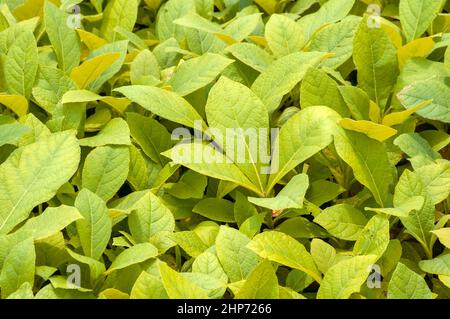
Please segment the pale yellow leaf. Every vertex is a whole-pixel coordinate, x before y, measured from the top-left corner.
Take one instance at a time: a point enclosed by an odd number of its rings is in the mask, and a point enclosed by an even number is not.
[[[70,77],[77,85],[81,89],[86,88],[89,84],[95,80],[105,71],[116,61],[120,58],[120,53],[108,53],[96,57],[86,61],[82,64],[72,70]]]
[[[81,29],[77,29],[77,31],[79,35],[82,42],[87,46],[90,51],[94,50],[108,43],[107,42],[106,40],[90,32]]]
[[[433,99],[431,99],[417,105],[417,106],[411,108],[404,111],[392,113],[385,116],[382,121],[382,124],[387,126],[391,126],[400,124],[404,122],[408,117],[421,108],[432,103]]]
[[[366,134],[369,137],[382,142],[389,138],[393,136],[397,133],[397,130],[387,126],[380,124],[374,123],[370,121],[362,120],[357,121],[350,119],[346,118],[340,121],[340,126],[346,129]]]
[[[414,57],[425,57],[432,52],[435,45],[435,43],[431,37],[427,37],[425,38],[421,38],[414,40],[403,46],[399,48],[397,52],[399,65],[401,69],[405,63],[410,59]]]
[[[28,102],[26,98],[20,95],[0,95],[0,104],[4,105],[15,113],[20,117],[26,115],[28,110]]]

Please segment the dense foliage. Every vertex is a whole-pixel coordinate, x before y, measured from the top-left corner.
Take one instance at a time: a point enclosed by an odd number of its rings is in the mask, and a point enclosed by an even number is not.
[[[450,298],[450,173],[448,128],[450,121],[450,3],[441,0],[0,0],[0,121],[0,298],[413,298]]]

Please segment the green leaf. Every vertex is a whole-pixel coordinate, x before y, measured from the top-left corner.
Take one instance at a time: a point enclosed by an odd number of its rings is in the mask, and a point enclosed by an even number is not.
[[[61,100],[66,91],[77,89],[75,83],[62,71],[53,67],[47,67],[40,65],[38,73],[38,79],[36,84],[32,91],[34,99],[36,99],[37,103],[46,111],[50,113],[54,112],[57,105]]]
[[[101,26],[100,33],[104,38],[111,42],[115,42],[117,38],[117,35],[114,30],[118,25],[128,31],[132,31],[134,26],[136,22],[138,11],[139,1],[135,0],[113,0],[109,1],[103,13],[103,21]]]
[[[76,198],[75,205],[84,218],[76,222],[76,227],[85,256],[90,257],[96,260],[99,260],[106,248],[110,239],[112,230],[112,224],[108,214],[108,210],[104,201],[94,193],[87,189],[82,189]]]
[[[103,146],[97,148],[90,152],[85,161],[82,173],[82,187],[88,189],[97,195],[105,201],[111,199],[124,183],[127,178],[128,174],[130,158],[128,148],[119,146]]]
[[[96,147],[108,145],[131,145],[129,128],[126,122],[121,118],[115,118],[108,122],[108,123],[98,134],[91,137],[87,137],[80,140],[79,143],[81,146]]]
[[[370,190],[378,204],[382,206],[388,205],[389,200],[390,188],[393,183],[394,177],[393,165],[389,161],[386,152],[385,146],[381,143],[368,137],[364,134],[355,132],[342,130],[335,133],[335,144],[336,150],[340,157],[352,168],[356,179]]]
[[[254,82],[251,88],[260,99],[264,102],[267,107],[269,114],[273,113],[278,108],[283,96],[291,91],[303,78],[306,72],[309,68],[317,66],[323,59],[327,57],[327,53],[317,52],[296,52],[283,57],[277,60],[273,63],[263,72],[258,77]]]
[[[317,33],[311,39],[310,47],[311,51],[328,52],[334,55],[322,62],[322,65],[333,69],[337,68],[343,64],[352,56],[353,50],[353,39],[359,23],[361,19],[354,16],[348,16],[340,22],[323,28],[317,31]]]
[[[76,253],[71,250],[67,248],[66,251],[70,256],[75,261],[88,266],[89,270],[89,275],[91,283],[94,283],[105,271],[105,265],[101,262],[92,258]]]
[[[148,158],[143,152],[134,146],[130,146],[130,164],[129,173],[127,179],[133,189],[137,191],[148,189],[153,186],[158,176],[162,170],[162,167]]]
[[[344,117],[348,117],[350,113],[340,93],[337,83],[322,70],[311,68],[306,74],[301,84],[300,95],[300,103],[302,108],[318,105],[328,106]]]
[[[273,62],[273,57],[267,52],[256,45],[251,43],[236,43],[226,48],[226,50],[232,54],[236,58],[245,64],[258,71],[259,72],[264,72]]]
[[[189,170],[182,176],[178,182],[173,184],[169,183],[166,184],[166,192],[170,194],[175,197],[182,199],[190,199],[188,198],[202,199],[204,195],[205,189],[207,186],[208,181],[206,176],[196,173],[195,171]]]
[[[157,163],[163,165],[168,161],[160,154],[169,149],[172,145],[171,136],[165,127],[155,120],[151,118],[140,115],[136,113],[127,113],[127,121],[133,138],[141,147],[147,156]]]
[[[137,279],[133,286],[130,296],[131,299],[167,299],[168,297],[161,279],[153,275],[143,271]]]
[[[212,82],[225,68],[234,61],[220,55],[211,53],[206,53],[200,57],[188,60],[181,64],[174,75],[168,83],[172,86],[175,92],[182,96],[185,96],[198,90]]]
[[[339,204],[327,208],[320,213],[313,221],[325,228],[330,234],[338,238],[352,241],[357,240],[368,221],[363,213],[354,207],[347,204]]]
[[[279,296],[278,281],[275,271],[273,267],[269,261],[263,261],[251,272],[245,282],[239,290],[234,299],[278,299]]]
[[[389,221],[385,216],[376,215],[369,220],[369,221],[361,232],[354,246],[353,251],[354,255],[375,255],[381,257],[389,245],[390,235]]]
[[[247,246],[249,248],[258,254],[259,256],[302,271],[313,277],[319,284],[321,280],[321,276],[316,267],[312,258],[303,245],[291,237],[283,233],[276,231],[267,231],[257,235],[253,239]]]
[[[134,102],[157,115],[174,122],[194,128],[197,120],[200,124],[200,128],[202,130],[203,120],[194,108],[184,99],[177,94],[169,91],[154,87],[142,86],[135,85],[133,86],[122,87],[114,90],[121,93]]]
[[[334,199],[346,190],[339,185],[335,183],[330,182],[326,180],[317,180],[312,182],[306,194],[306,199],[310,202],[318,206],[319,206]]]
[[[432,299],[432,294],[425,281],[422,277],[415,272],[409,269],[408,267],[399,262],[389,282],[387,298],[390,299]]]
[[[417,81],[412,83],[403,88],[397,95],[397,97],[402,104],[408,109],[412,108],[417,105],[425,102],[431,99],[433,100],[430,104],[416,111],[417,114],[428,119],[441,121],[446,123],[450,123],[450,94],[448,85],[441,81],[434,79],[427,79],[429,80]]]
[[[267,193],[290,171],[298,165],[328,146],[332,141],[332,135],[337,126],[336,123],[339,119],[339,115],[331,109],[321,106],[309,107],[297,113],[288,120],[282,127],[276,140],[272,158],[271,171],[272,173],[268,182]]]
[[[32,129],[20,138],[19,142],[19,146],[25,146],[33,143],[44,137],[51,135],[50,130],[38,119],[31,113],[26,115],[26,117],[21,120],[22,123],[31,128]]]
[[[434,228],[434,208],[430,196],[427,191],[423,181],[419,175],[406,169],[401,176],[394,192],[394,205],[398,206],[416,196],[422,196],[424,199],[424,203],[421,209],[417,210],[412,210],[407,217],[401,218],[403,224],[411,235],[413,235],[423,246],[428,247],[431,239],[431,232]]]
[[[256,216],[258,213],[257,209],[249,202],[246,196],[241,193],[242,192],[237,191],[236,194],[235,202],[234,207],[234,216],[237,223],[240,227],[249,217]]]
[[[314,33],[324,25],[328,23],[336,22],[346,17],[352,8],[355,2],[354,0],[330,0],[323,4],[318,11],[313,14],[307,15],[300,19],[298,23],[304,30],[305,38],[307,41],[312,37]]]
[[[173,22],[177,19],[182,17],[188,13],[195,11],[195,2],[191,0],[173,0],[163,4],[158,13],[156,21],[156,34],[158,38],[162,42],[171,38],[175,38],[180,41],[183,40],[184,33],[184,29]]]
[[[435,163],[429,165],[425,165],[415,169],[417,175],[422,182],[424,188],[429,196],[432,203],[434,205],[446,199],[450,194],[450,162],[446,160],[436,160]]]
[[[7,144],[13,145],[17,145],[18,142],[23,135],[30,131],[30,127],[17,123],[12,123],[10,124],[6,124],[0,125],[0,147]]]
[[[264,187],[265,180],[263,175],[265,170],[261,157],[261,153],[266,154],[267,143],[265,139],[269,138],[263,135],[268,135],[269,123],[266,107],[261,101],[250,89],[243,85],[228,79],[222,76],[219,81],[211,89],[205,109],[209,126],[221,132],[213,132],[215,142],[222,146],[230,159],[234,161],[241,171],[262,191]],[[243,133],[237,132],[235,136],[229,136],[232,129],[242,129]],[[235,151],[235,149],[241,147],[245,147],[244,154]],[[247,159],[244,164],[240,159],[243,155]],[[253,148],[256,141],[258,145],[258,152]],[[257,134],[257,141],[254,140],[252,133]],[[235,92],[230,95],[229,92]]]
[[[253,251],[246,247],[250,240],[249,238],[235,229],[225,226],[221,226],[219,233],[216,238],[216,248],[217,256],[221,264],[231,283],[245,279],[257,265],[259,262],[259,258]]]
[[[118,26],[114,28],[115,32],[121,36],[119,37],[129,40],[131,46],[134,48],[142,50],[147,50],[148,46],[145,40],[143,39],[138,35],[120,26]]]
[[[171,158],[174,163],[183,165],[201,174],[220,179],[232,182],[247,188],[259,194],[262,194],[258,187],[253,184],[236,165],[229,160],[222,152],[213,146],[203,144],[198,142],[187,144],[179,144],[170,150],[163,153],[164,156]]]
[[[400,217],[408,217],[409,213],[414,210],[418,210],[422,209],[424,202],[424,197],[420,196],[414,196],[410,198],[409,198],[405,201],[401,203],[397,206],[393,208],[372,208],[366,207],[365,210],[368,211],[368,210],[384,214]]]
[[[206,32],[215,33],[221,33],[222,29],[219,25],[206,19],[194,12],[190,12],[183,16],[173,21],[174,24]]]
[[[33,240],[30,238],[20,242],[14,246],[6,257],[0,274],[0,285],[2,298],[6,298],[11,294],[15,292],[27,281],[32,287],[34,283],[35,265],[36,255]]]
[[[170,299],[207,299],[208,297],[206,291],[193,283],[179,273],[174,270],[164,263],[160,263],[160,271],[163,284],[166,290],[167,294]]]
[[[65,74],[69,74],[71,70],[79,65],[81,54],[81,49],[78,37],[76,31],[68,26],[68,22],[69,16],[52,3],[49,1],[45,1],[44,20],[46,31],[57,57],[59,66]]]
[[[314,281],[310,276],[300,270],[294,269],[289,272],[289,273],[286,278],[286,288],[289,288],[297,292],[298,291],[302,291],[314,282]],[[280,289],[280,295],[281,293],[281,287]]]
[[[225,292],[227,287],[226,283],[223,282],[210,275],[192,272],[185,272],[180,274],[187,279],[193,284],[203,289],[207,294],[208,298],[215,299],[222,298]]]
[[[399,11],[400,19],[407,41],[410,42],[415,39],[421,36],[425,32],[437,15],[441,7],[441,1],[433,1],[411,0],[401,0],[399,6]]]
[[[401,242],[397,239],[393,239],[395,240],[390,240],[387,248],[383,255],[377,262],[380,266],[381,270],[381,276],[385,276],[393,271],[396,266],[401,258],[402,254],[402,247]]]
[[[441,0],[87,0],[0,0],[0,298],[95,299],[241,298],[320,299],[450,298],[449,223],[450,170],[448,125],[450,117],[448,4]],[[183,312],[198,312],[198,308],[185,308]]]
[[[36,294],[35,299],[91,299],[95,299],[95,295],[90,292],[81,292],[77,290],[58,289],[53,287],[50,283],[44,287]]]
[[[239,231],[244,234],[249,238],[253,238],[261,229],[261,227],[263,224],[266,214],[262,213],[262,214],[255,215],[248,218],[242,223],[241,227],[239,227]]]
[[[280,231],[292,237],[297,238],[312,238],[319,237],[324,238],[329,236],[326,231],[325,231],[319,226],[314,223],[303,217],[293,217],[286,220],[276,227],[276,230]]]
[[[83,218],[83,217],[77,209],[73,207],[63,205],[58,207],[48,207],[42,214],[32,218],[28,219],[26,223],[18,230],[21,232],[28,232],[33,234],[34,240],[40,240],[51,236],[57,233],[65,228],[74,222],[79,220]]]
[[[339,262],[327,270],[317,294],[317,299],[348,299],[352,294],[360,291],[362,285],[365,281],[371,270],[373,264],[376,260],[377,256],[369,255],[365,256],[357,256],[349,258]]]
[[[303,35],[303,31],[297,23],[291,19],[283,15],[277,14],[272,14],[266,25],[265,32],[265,37],[271,50],[275,56],[280,57],[301,51],[305,44]]]
[[[36,79],[38,67],[38,49],[36,41],[32,32],[25,31],[15,40],[4,60],[4,75],[8,92],[14,95],[22,95],[29,98]]]
[[[275,198],[261,198],[249,197],[248,200],[255,205],[267,208],[274,210],[282,210],[292,208],[296,208],[298,209],[303,207],[303,202],[306,191],[309,185],[309,180],[307,174],[300,174],[293,177],[285,187],[277,194]]]
[[[33,299],[34,297],[31,284],[27,281],[22,284],[18,290],[8,296],[7,299],[15,299],[20,300],[29,299]]]
[[[238,16],[225,27],[225,32],[231,36],[232,38],[238,42],[242,41],[248,37],[253,33],[257,32],[258,28],[262,23],[261,18],[261,13],[257,12],[252,14]]]
[[[354,48],[353,53],[353,59],[358,71],[358,86],[368,93],[369,97],[383,109],[390,94],[396,82],[396,78],[398,74],[398,66],[396,50],[389,37],[382,28],[369,28],[369,21],[364,17],[355,35],[353,44]]]
[[[428,158],[431,162],[436,159],[440,158],[439,152],[434,151],[425,139],[421,137],[419,133],[406,133],[401,135],[394,140],[394,144],[399,147],[402,151],[412,158],[416,156],[422,156]]]
[[[18,224],[26,219],[31,211],[34,207],[51,199],[56,193],[59,188],[70,179],[77,169],[80,158],[80,150],[73,131],[68,131],[61,133],[56,133],[41,139],[37,142],[20,148],[13,152],[5,162],[0,167],[0,234],[7,234]]]
[[[317,267],[321,272],[325,274],[331,266],[333,266],[336,262],[336,251],[333,246],[320,239],[314,238],[311,243],[311,255]]]
[[[275,12],[277,4],[277,1],[275,0],[255,0],[254,2],[256,3],[264,9],[268,14],[272,14]]]
[[[233,203],[224,199],[210,198],[206,198],[197,203],[195,207],[192,210],[193,212],[208,218],[212,220],[223,222],[233,223],[235,222],[234,213],[234,208]]]
[[[128,218],[128,224],[134,239],[138,242],[148,242],[153,237],[162,232],[173,232],[175,225],[174,217],[171,212],[163,203],[159,197],[148,191],[142,191],[144,192],[135,193],[135,200],[128,208],[131,212]]]
[[[228,283],[228,277],[219,261],[217,255],[212,253],[208,251],[204,251],[204,252],[198,255],[195,259],[192,265],[192,271],[194,272],[206,274],[211,276],[223,282]]]
[[[157,60],[154,54],[150,50],[145,49],[138,54],[133,61],[130,68],[130,75],[131,81],[133,85],[139,84],[143,84],[147,81],[153,78],[159,80],[161,71]]]
[[[131,247],[125,250],[115,258],[109,269],[105,273],[106,275],[111,273],[114,271],[125,268],[129,266],[134,265],[155,257],[158,255],[158,251],[156,247],[149,243],[142,243]]]
[[[419,264],[420,269],[428,273],[433,274],[441,275],[450,276],[450,255],[449,253],[443,254],[433,259],[420,261]]]
[[[193,257],[196,257],[200,255],[208,249],[208,247],[197,234],[196,232],[192,231],[182,231],[174,233],[174,239],[179,246],[189,255]]]
[[[338,89],[351,113],[352,117],[358,120],[370,120],[369,114],[370,110],[370,100],[366,92],[357,87],[349,86],[339,86]]]
[[[62,97],[60,102],[63,104],[76,103],[83,103],[92,102],[103,99],[103,97],[87,90],[70,90],[72,91],[67,91]]]

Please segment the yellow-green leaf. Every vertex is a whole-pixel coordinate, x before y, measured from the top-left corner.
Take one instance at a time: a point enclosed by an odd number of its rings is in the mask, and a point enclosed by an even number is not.
[[[26,115],[28,111],[28,101],[24,96],[18,95],[0,95],[0,103],[4,105],[16,113],[19,117],[22,116]]]
[[[411,115],[418,110],[425,106],[429,105],[434,100],[430,99],[419,104],[404,111],[391,113],[384,116],[383,121],[382,119],[382,124],[388,126],[392,126],[401,124]]]
[[[95,57],[91,59],[86,61],[79,66],[73,69],[70,75],[71,79],[76,83],[79,89],[84,89],[97,78],[120,58],[120,53],[107,53]]]
[[[340,126],[346,129],[366,134],[367,136],[376,140],[382,142],[393,136],[397,134],[397,130],[385,125],[374,123],[370,121],[362,120],[356,121],[351,119],[345,118],[339,122]]]

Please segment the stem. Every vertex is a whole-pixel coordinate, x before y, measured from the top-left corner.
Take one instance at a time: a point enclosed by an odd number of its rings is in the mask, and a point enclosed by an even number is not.
[[[177,269],[179,271],[181,271],[181,252],[179,246],[176,246],[175,249],[175,254]]]
[[[425,244],[421,242],[422,246],[423,247],[425,252],[428,259],[433,259],[433,255],[431,249]]]

